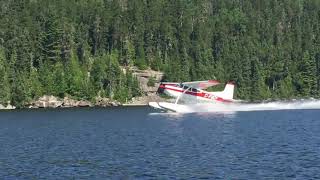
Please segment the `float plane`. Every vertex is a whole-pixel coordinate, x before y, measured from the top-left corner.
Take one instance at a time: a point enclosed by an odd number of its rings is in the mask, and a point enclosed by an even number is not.
[[[158,89],[158,93],[163,93],[176,98],[175,103],[163,102],[149,102],[149,106],[154,108],[161,109],[169,111],[180,112],[188,111],[188,106],[185,104],[178,104],[179,100],[186,102],[197,103],[195,104],[202,103],[226,103],[237,102],[233,99],[234,91],[234,83],[230,82],[226,83],[224,90],[222,91],[213,92],[205,91],[207,88],[221,84],[218,80],[207,80],[205,81],[198,81],[178,83],[172,82],[162,82]]]

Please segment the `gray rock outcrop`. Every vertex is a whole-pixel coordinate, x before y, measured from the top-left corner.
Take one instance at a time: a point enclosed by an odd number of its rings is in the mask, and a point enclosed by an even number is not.
[[[77,101],[68,97],[64,97],[63,102],[63,107],[78,107],[79,103],[79,101]]]
[[[91,102],[83,100],[81,100],[80,102],[79,100],[78,107],[92,107],[93,106]]]
[[[146,105],[149,103],[147,102],[158,101],[167,101],[166,99],[159,97],[156,93],[157,91],[164,74],[163,72],[151,70],[152,69],[144,70],[138,70],[137,68],[133,67],[130,70],[132,71],[134,76],[136,76],[139,82],[140,87],[144,94],[143,96],[134,98],[127,104],[124,105]],[[154,78],[155,81],[154,86],[148,86],[148,82],[150,78]]]
[[[120,106],[121,104],[122,103],[112,100],[111,100],[108,98],[96,97],[95,102],[95,106],[103,107],[112,106]]]
[[[16,107],[9,104],[6,106],[5,106],[1,104],[0,105],[0,109],[3,110],[9,110],[16,109]]]
[[[72,99],[68,97],[66,97],[62,100],[54,96],[50,96],[46,95],[42,97],[41,97],[37,100],[31,103],[32,104],[28,107],[31,108],[49,108],[68,107],[91,107],[93,106],[91,102],[84,100],[80,100],[80,101]]]
[[[139,81],[140,87],[145,94],[155,93],[157,90],[161,80],[162,80],[164,74],[163,73],[163,72],[151,70],[152,69],[144,70],[139,70],[135,68],[131,68],[131,70],[133,73],[133,75],[137,77],[138,81]],[[154,78],[155,80],[155,85],[153,86],[148,86],[149,77],[150,78]]]
[[[54,108],[61,107],[63,103],[64,102],[60,100],[56,97],[54,96],[50,96],[47,95],[40,97],[38,100],[31,103],[32,105],[29,107],[36,108]]]

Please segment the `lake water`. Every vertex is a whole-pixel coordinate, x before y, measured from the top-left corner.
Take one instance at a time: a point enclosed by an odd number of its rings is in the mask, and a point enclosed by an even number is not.
[[[39,110],[25,110],[10,112],[0,112],[0,179],[320,179],[320,110],[293,110],[242,112],[222,114],[216,113],[195,113],[189,114],[159,113],[152,109],[145,107],[119,107],[121,108],[89,109]]]

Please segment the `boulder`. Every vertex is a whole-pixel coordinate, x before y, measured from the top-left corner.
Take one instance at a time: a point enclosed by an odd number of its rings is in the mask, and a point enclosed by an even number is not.
[[[65,97],[63,101],[63,107],[78,107],[79,105],[79,101],[77,101],[68,97]]]
[[[120,106],[121,104],[121,103],[114,100],[110,100],[109,98],[96,97],[95,104],[95,106],[103,107],[112,106]]]
[[[91,102],[83,100],[81,100],[80,102],[79,100],[78,107],[92,107],[92,106]]]
[[[33,105],[29,105],[29,107],[27,108],[32,109],[36,109],[40,107]]]
[[[54,108],[61,107],[63,103],[62,101],[58,100],[58,98],[54,96],[50,96],[47,95],[40,97],[37,101],[33,102],[31,106],[34,108]]]
[[[109,106],[120,106],[121,104],[121,103],[114,101],[113,101],[109,103]]]
[[[10,104],[8,104],[6,108],[7,109],[12,109],[10,110],[15,109],[16,109],[16,107]]]
[[[96,97],[95,102],[95,106],[106,107],[107,106],[111,106],[108,104],[112,101],[108,98]]]
[[[0,109],[5,110],[9,110],[16,109],[16,107],[11,105],[12,104],[7,104],[9,105],[5,106],[1,104],[0,104]]]

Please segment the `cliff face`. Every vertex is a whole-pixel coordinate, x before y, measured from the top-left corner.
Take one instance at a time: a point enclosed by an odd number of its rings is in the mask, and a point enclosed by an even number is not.
[[[133,98],[131,102],[128,102],[128,105],[147,105],[149,101],[150,102],[155,101],[166,101],[166,100],[158,96],[156,93],[164,74],[163,72],[151,70],[152,69],[144,70],[140,70],[135,67],[133,67],[129,70],[132,71],[134,76],[136,76],[139,82],[141,90],[142,90],[144,95],[140,97]],[[153,83],[148,83],[152,78]]]
[[[150,69],[146,70],[139,70],[135,68],[131,68],[131,72],[132,71],[134,76],[136,76],[139,82],[140,86],[142,90],[146,95],[151,94],[157,92],[157,90],[161,80],[162,80],[164,73],[159,71],[155,71]],[[154,85],[150,86],[148,83],[150,79],[154,79]]]

